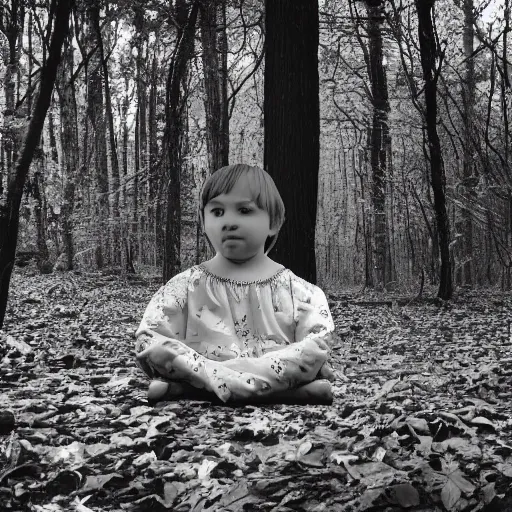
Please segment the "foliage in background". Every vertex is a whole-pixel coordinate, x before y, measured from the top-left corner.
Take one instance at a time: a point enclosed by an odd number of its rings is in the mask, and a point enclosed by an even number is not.
[[[164,253],[166,200],[169,178],[164,141],[168,70],[175,53],[180,26],[179,9],[189,9],[190,2],[161,3],[93,2],[76,2],[69,51],[46,123],[40,150],[32,166],[22,211],[22,236],[17,249],[40,252],[46,244],[49,261],[67,268],[65,236],[72,234],[72,264],[85,268],[111,266],[132,270],[145,264],[161,266]],[[446,173],[446,189],[452,234],[450,249],[451,265],[458,285],[497,285],[509,289],[512,257],[512,183],[510,169],[509,97],[510,83],[506,40],[510,14],[507,2],[474,1],[472,18],[465,16],[469,1],[436,0],[434,16],[438,47],[438,128]],[[321,141],[317,230],[317,265],[320,284],[330,288],[372,285],[374,277],[374,206],[372,202],[371,141],[369,135],[372,117],[371,86],[367,61],[370,2],[329,0],[320,2],[320,43],[319,52]],[[435,284],[439,271],[435,217],[428,170],[429,166],[425,126],[421,113],[424,103],[415,5],[395,0],[382,1],[383,64],[388,78],[390,143],[385,180],[386,288],[415,286],[423,278]],[[225,35],[226,45],[217,47],[226,57],[230,161],[263,164],[264,1],[208,0],[216,7],[218,32]],[[0,94],[2,107],[0,143],[0,189],[5,191],[30,108],[30,91],[37,83],[39,66],[45,46],[40,36],[48,14],[44,4],[16,3],[15,35],[7,21],[1,26],[4,81]],[[207,144],[202,38],[197,28],[193,50],[182,83],[184,133],[181,143],[181,269],[210,254],[198,232],[195,208],[199,187],[211,170]],[[470,21],[474,31],[474,84],[470,135],[462,92],[468,77],[464,35]],[[72,82],[74,91],[63,100],[64,91]],[[65,139],[71,125],[75,136]],[[66,111],[74,114],[66,126]],[[96,29],[93,13],[99,13]]]

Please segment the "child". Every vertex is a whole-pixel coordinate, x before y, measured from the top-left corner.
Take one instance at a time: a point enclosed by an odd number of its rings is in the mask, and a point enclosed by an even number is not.
[[[152,380],[147,397],[152,401],[174,397],[186,397],[234,402],[299,403],[333,403],[329,379],[334,378],[326,363],[334,337],[334,325],[325,295],[322,290],[297,276],[268,257],[285,219],[284,205],[272,178],[260,168],[239,164],[221,168],[206,180],[201,192],[198,212],[202,228],[216,254],[212,259],[176,275],[152,297],[136,334],[136,351],[139,365]],[[270,236],[272,242],[265,253],[265,243]]]

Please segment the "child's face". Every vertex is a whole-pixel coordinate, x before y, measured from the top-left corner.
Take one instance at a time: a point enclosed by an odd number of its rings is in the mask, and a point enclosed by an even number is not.
[[[252,201],[250,187],[246,176],[241,176],[231,191],[227,194],[223,193],[214,198],[207,203],[204,210],[205,231],[216,251],[227,259],[238,263],[246,261],[258,255],[264,255],[264,244],[268,237],[274,235],[277,231],[276,229],[270,230],[270,218],[267,212],[259,207]],[[227,235],[239,237],[239,239],[233,240],[226,239]]]

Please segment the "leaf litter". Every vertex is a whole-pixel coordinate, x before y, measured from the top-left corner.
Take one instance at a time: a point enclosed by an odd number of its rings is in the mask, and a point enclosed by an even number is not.
[[[0,503],[3,511],[61,512],[138,511],[395,511],[512,511],[512,345],[510,331],[512,294],[466,292],[451,303],[424,301],[398,306],[396,302],[363,301],[354,296],[329,296],[339,339],[332,356],[335,400],[332,406],[298,406],[282,405],[227,407],[196,401],[161,402],[150,408],[146,399],[147,382],[134,363],[133,336],[139,318],[159,283],[141,280],[134,282],[97,274],[57,274],[41,276],[22,268],[14,274],[5,331],[0,337]]]

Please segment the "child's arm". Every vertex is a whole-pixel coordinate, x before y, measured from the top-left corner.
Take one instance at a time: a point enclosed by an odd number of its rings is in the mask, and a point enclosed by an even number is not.
[[[307,338],[315,341],[323,349],[330,351],[336,338],[335,327],[329,307],[327,299],[324,293],[320,288],[315,286],[310,293],[302,289],[302,298],[306,300],[299,300],[296,307],[295,316],[296,327],[295,332],[295,341],[298,342]]]
[[[319,287],[315,287],[308,304],[308,302],[298,303],[296,315],[296,326],[295,337],[296,341],[306,338],[314,339],[316,343],[320,346],[328,349],[329,353],[335,343],[339,339],[335,331],[335,327],[325,293]],[[324,379],[331,381],[335,381],[335,376],[330,364],[326,361],[319,371],[317,378]]]
[[[175,377],[189,382],[196,387],[203,387],[214,392],[223,401],[251,400],[283,392],[314,381],[318,376],[322,377],[322,369],[328,358],[334,336],[334,326],[326,298],[321,289],[313,287],[311,293],[307,294],[310,289],[298,291],[296,298],[295,322],[296,320],[295,342],[257,358],[246,357],[220,361],[209,360],[198,354],[178,340],[161,341],[140,354],[140,358],[148,358],[160,373],[170,378]]]
[[[135,334],[136,338],[135,351],[138,355],[153,344],[171,339],[185,340],[187,320],[187,290],[190,276],[185,272],[175,276],[170,280],[155,293],[147,306],[141,322]],[[147,363],[145,359],[137,357],[137,361],[144,372],[151,378],[155,377],[155,372]]]
[[[328,358],[334,335],[334,326],[325,295],[319,287],[298,285],[294,298],[296,306],[294,313],[295,324],[295,342],[257,358],[244,357],[223,361],[214,361],[205,358],[179,340],[185,339],[186,315],[186,288],[181,303],[174,282],[175,278],[157,292],[150,302],[137,333],[139,350],[138,359],[141,366],[150,377],[162,377],[187,381],[195,387],[213,391],[222,401],[247,400],[282,392],[311,382],[322,375],[322,370]]]

